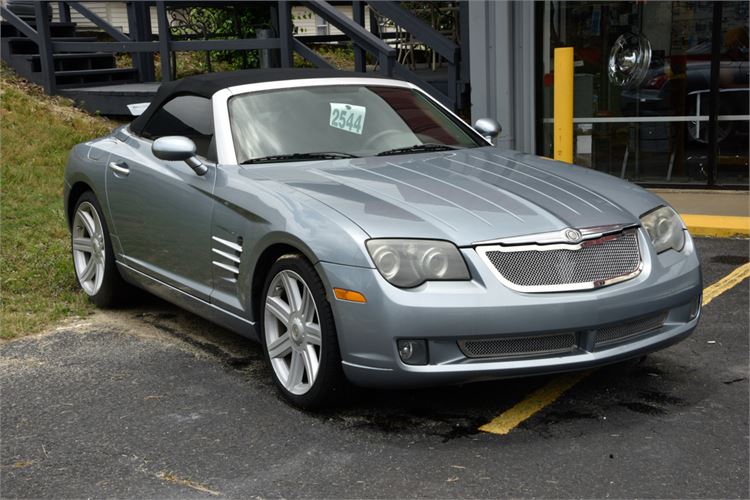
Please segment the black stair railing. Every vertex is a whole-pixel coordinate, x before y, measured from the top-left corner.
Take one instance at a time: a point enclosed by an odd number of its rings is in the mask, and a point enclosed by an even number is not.
[[[17,16],[9,9],[3,5],[0,5],[0,13],[5,21],[9,23],[13,26],[21,33],[37,44],[39,48],[41,66],[43,81],[43,85],[45,92],[51,95],[55,93],[55,88],[54,65],[51,48],[51,38],[49,30],[48,17],[47,2],[38,2],[34,4],[35,10],[36,27],[32,27],[25,21]]]
[[[111,25],[77,0],[67,2],[58,2],[59,16],[61,20],[65,18],[70,19],[70,9],[72,8],[110,36],[113,40],[121,42],[142,41],[147,41],[151,39],[148,5],[142,2],[131,2],[127,3],[130,37]],[[135,67],[139,75],[139,81],[150,81],[154,79],[153,72],[153,55],[149,53],[141,53],[133,52],[131,56]]]
[[[110,36],[113,41],[86,41],[51,39],[50,31],[49,1],[35,1],[35,27],[31,26],[4,6],[0,5],[2,17],[37,45],[39,49],[43,87],[48,94],[56,92],[54,54],[61,52],[77,53],[100,52],[111,54],[125,52],[131,53],[139,81],[155,81],[153,53],[160,53],[161,81],[168,81],[172,76],[171,55],[177,51],[250,50],[269,50],[277,53],[276,64],[285,67],[292,67],[295,52],[317,67],[330,67],[329,63],[306,45],[305,41],[315,42],[319,37],[352,41],[355,52],[355,71],[366,72],[366,55],[370,54],[378,62],[376,71],[387,76],[396,76],[427,89],[447,106],[456,109],[459,104],[459,83],[461,63],[460,47],[393,1],[352,1],[353,19],[343,14],[325,0],[299,2],[340,30],[344,35],[322,37],[294,36],[290,1],[282,0],[270,4],[271,16],[275,37],[226,39],[180,40],[172,38],[168,8],[184,9],[206,2],[168,1],[121,2],[127,4],[130,33],[126,34],[103,19],[86,6],[86,1],[56,1],[60,20],[69,20],[71,10],[76,11]],[[448,64],[446,93],[442,91],[396,60],[397,50],[386,42],[390,33],[373,33],[365,27],[365,2],[381,15],[391,20],[441,56]],[[151,30],[150,8],[156,6],[157,23],[159,28],[158,40],[154,40]],[[216,2],[210,5],[220,8],[223,4]]]
[[[437,31],[410,12],[400,7],[396,1],[368,1],[370,6],[381,14],[390,19],[412,35],[416,39],[425,44],[447,61],[448,69],[447,95],[421,79],[404,65],[398,64],[395,70],[398,76],[421,86],[427,85],[433,94],[440,98],[443,103],[453,107],[457,101],[458,83],[460,67],[460,47],[454,42]]]
[[[350,38],[355,46],[376,56],[379,64],[379,71],[386,76],[392,77],[396,63],[396,50],[362,26],[340,12],[327,2],[323,1],[306,1],[304,5],[343,32],[346,36]],[[300,51],[307,49],[302,43],[295,39],[295,47]]]
[[[292,41],[294,49],[309,61],[320,67],[331,67],[328,63],[307,47],[304,42],[324,42],[350,40],[354,47],[355,71],[366,72],[365,54],[370,53],[378,59],[378,72],[389,76],[396,76],[426,89],[445,105],[455,110],[460,106],[459,83],[461,66],[460,47],[417,17],[399,6],[397,2],[389,1],[371,1],[353,0],[352,5],[353,20],[346,16],[326,1],[318,0],[310,0],[301,3],[319,16],[344,33],[344,35],[304,36],[295,37]],[[396,60],[396,50],[385,41],[396,33],[372,33],[378,31],[371,15],[370,19],[372,25],[369,30],[364,26],[364,14],[365,2],[381,15],[389,19],[444,59],[448,66],[446,87],[447,93],[436,87]]]
[[[151,40],[150,33],[146,32],[147,36],[135,36],[135,40],[113,26],[86,7],[83,2],[66,1],[56,2],[61,19],[70,19],[70,9],[75,10],[88,19],[111,36],[114,41],[75,41],[53,40],[50,35],[50,18],[48,9],[50,1],[37,1],[35,5],[34,27],[16,15],[4,5],[0,5],[0,16],[38,46],[41,62],[42,84],[47,94],[56,94],[55,73],[53,55],[60,52],[79,53],[95,52],[114,53],[128,52],[134,55],[133,59],[139,72],[139,81],[153,81],[153,63],[146,58],[157,51],[160,55],[162,81],[168,81],[171,75],[170,54],[176,51],[190,51],[282,49],[281,64],[286,67],[292,66],[291,50],[287,51],[288,56],[283,54],[285,48],[291,48],[292,25],[289,5],[286,9],[278,9],[278,18],[276,22],[280,33],[288,33],[288,36],[268,38],[247,38],[223,40],[171,40],[167,10],[168,2],[162,1],[150,2],[123,2],[140,8],[142,12],[148,12],[149,7],[155,4],[157,8],[157,21],[159,28],[159,40]],[[131,32],[137,31],[139,25],[150,24],[150,20],[141,15],[136,19],[129,17],[132,25]],[[190,7],[190,2],[172,2],[180,8]]]

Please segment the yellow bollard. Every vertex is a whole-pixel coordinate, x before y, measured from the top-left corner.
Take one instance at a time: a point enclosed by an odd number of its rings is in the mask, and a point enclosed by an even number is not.
[[[573,163],[573,91],[574,55],[572,46],[554,49],[554,109],[553,113],[554,127],[554,140],[553,144],[554,154],[554,159],[569,163]]]

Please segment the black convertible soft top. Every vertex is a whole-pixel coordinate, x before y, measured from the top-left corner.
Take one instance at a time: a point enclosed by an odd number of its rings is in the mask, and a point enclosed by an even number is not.
[[[227,72],[210,73],[188,77],[161,85],[147,109],[131,123],[130,128],[133,132],[139,135],[155,111],[175,96],[183,94],[190,94],[210,98],[218,91],[224,88],[247,84],[314,78],[347,78],[376,77],[380,76],[372,73],[365,74],[348,71],[325,69],[288,68],[286,69],[257,69]]]

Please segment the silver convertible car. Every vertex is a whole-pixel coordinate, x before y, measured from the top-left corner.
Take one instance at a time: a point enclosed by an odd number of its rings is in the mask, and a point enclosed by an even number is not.
[[[701,272],[695,247],[679,216],[660,198],[632,184],[592,170],[493,147],[490,141],[500,130],[496,122],[483,118],[472,128],[419,88],[406,82],[324,70],[255,70],[197,76],[162,85],[144,113],[108,136],[77,145],[70,154],[65,177],[65,198],[76,278],[93,303],[105,307],[121,300],[130,285],[138,286],[236,332],[259,339],[281,393],[294,404],[309,409],[336,402],[348,381],[361,386],[406,387],[458,383],[582,369],[644,355],[687,337],[697,326],[701,301]]]

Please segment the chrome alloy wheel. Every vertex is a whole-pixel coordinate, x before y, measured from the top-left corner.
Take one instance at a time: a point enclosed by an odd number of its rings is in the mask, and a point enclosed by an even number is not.
[[[283,270],[276,275],[271,282],[265,300],[264,324],[266,345],[273,369],[279,381],[291,394],[300,395],[307,393],[313,385],[318,375],[322,351],[322,342],[320,322],[317,308],[309,288],[302,278],[295,271]]]
[[[101,287],[104,278],[105,268],[106,251],[103,227],[99,215],[93,205],[88,202],[82,202],[78,207],[74,217],[72,231],[73,258],[76,275],[81,286],[86,293],[91,296],[95,295]]]

